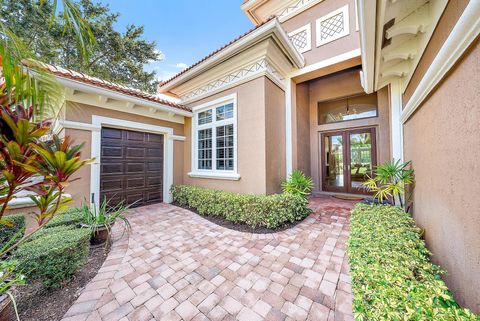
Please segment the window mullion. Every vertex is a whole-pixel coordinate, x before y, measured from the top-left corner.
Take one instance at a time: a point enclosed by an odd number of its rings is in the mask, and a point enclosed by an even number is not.
[[[213,108],[212,115],[212,171],[217,171],[216,161],[217,155],[217,150],[216,135],[217,137],[216,130],[216,108]]]

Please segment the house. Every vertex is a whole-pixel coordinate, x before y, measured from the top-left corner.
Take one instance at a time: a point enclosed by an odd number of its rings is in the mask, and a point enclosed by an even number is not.
[[[67,103],[58,129],[77,140],[86,142],[84,153],[96,158],[95,164],[80,171],[81,179],[70,192],[77,201],[85,199],[97,204],[105,197],[114,200],[140,201],[140,205],[171,201],[169,190],[172,184],[190,184],[243,193],[266,194],[280,192],[280,182],[294,169],[300,169],[314,179],[316,193],[362,194],[361,184],[376,165],[391,159],[411,160],[416,174],[414,216],[420,227],[424,228],[426,241],[433,254],[433,260],[447,270],[446,281],[460,304],[480,313],[480,198],[480,181],[475,177],[479,171],[480,145],[480,110],[478,100],[480,92],[480,2],[463,0],[409,0],[399,1],[377,0],[246,0],[240,7],[254,24],[254,28],[160,85],[157,91],[173,99],[163,99],[69,70],[50,66],[50,70],[67,89]]]

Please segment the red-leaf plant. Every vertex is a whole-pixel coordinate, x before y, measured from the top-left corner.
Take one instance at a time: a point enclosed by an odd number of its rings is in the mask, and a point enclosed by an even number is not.
[[[0,224],[9,224],[9,220],[4,217],[9,202],[14,198],[15,194],[23,190],[35,191],[38,195],[30,196],[40,211],[37,215],[38,227],[15,242],[8,249],[0,249],[0,257],[11,251],[50,221],[56,214],[66,208],[71,199],[64,196],[65,189],[71,181],[71,176],[82,167],[88,164],[91,160],[81,160],[80,151],[84,144],[74,145],[69,137],[61,138],[53,134],[48,141],[42,141],[49,130],[51,122],[47,121],[33,122],[33,108],[26,109],[20,105],[14,107],[0,106]],[[39,182],[28,185],[34,175],[38,175],[44,178]]]

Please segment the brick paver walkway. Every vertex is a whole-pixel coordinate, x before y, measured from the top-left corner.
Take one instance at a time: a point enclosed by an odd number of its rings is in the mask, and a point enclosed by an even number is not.
[[[63,321],[101,321],[200,320],[236,320],[245,321],[268,320],[353,320],[351,304],[352,300],[350,282],[345,251],[348,234],[348,215],[353,203],[328,197],[312,199],[311,206],[316,212],[294,228],[273,234],[254,234],[238,232],[218,226],[189,211],[166,204],[153,205],[137,209],[130,217],[133,231],[129,238],[124,237],[116,241],[107,259],[97,275],[87,286],[76,302],[65,315]]]

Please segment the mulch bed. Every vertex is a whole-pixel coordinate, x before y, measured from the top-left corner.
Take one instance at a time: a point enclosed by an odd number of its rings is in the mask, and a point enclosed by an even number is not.
[[[88,262],[75,274],[74,278],[63,287],[58,289],[48,290],[42,284],[38,282],[19,287],[15,291],[14,295],[18,306],[21,321],[54,321],[61,320],[63,316],[73,304],[80,294],[82,290],[97,273],[105,260],[108,254],[109,249],[105,249],[104,245],[99,247],[91,248],[89,253]]]
[[[195,209],[183,206],[180,205],[174,202],[172,205],[186,209],[213,223],[229,229],[241,232],[251,233],[258,234],[268,234],[280,232],[294,227],[298,224],[302,222],[303,220],[296,221],[292,223],[289,222],[274,229],[270,229],[265,227],[258,227],[254,229],[248,225],[244,223],[236,223],[229,221],[224,218],[217,216],[200,215]]]

